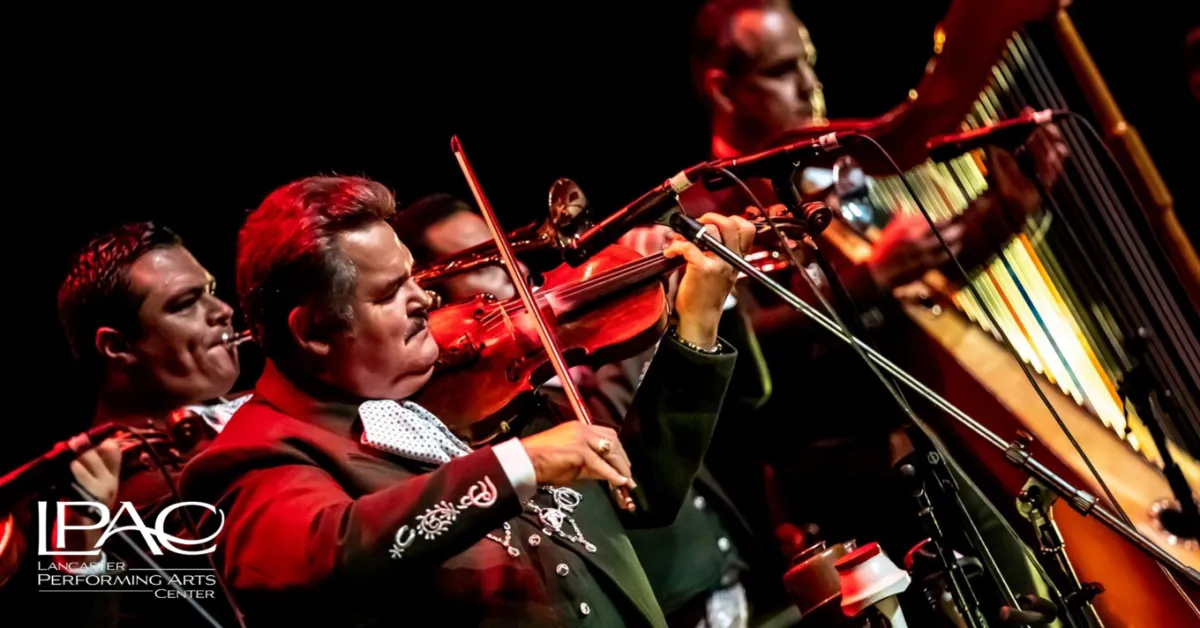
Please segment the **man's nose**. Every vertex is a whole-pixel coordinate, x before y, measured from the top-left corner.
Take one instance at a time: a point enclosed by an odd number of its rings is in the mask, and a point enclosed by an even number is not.
[[[422,289],[418,284],[416,292],[414,290],[414,299],[421,309],[431,309],[439,298],[438,298],[434,292]]]
[[[233,308],[221,299],[215,296],[208,297],[211,301],[208,318],[211,325],[216,326],[228,326],[232,320]]]

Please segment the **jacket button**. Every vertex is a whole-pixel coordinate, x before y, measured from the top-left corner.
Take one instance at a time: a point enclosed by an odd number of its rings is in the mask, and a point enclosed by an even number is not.
[[[725,552],[729,551],[731,545],[729,540],[725,537],[720,537],[717,542],[718,547],[720,551]]]
[[[559,563],[556,568],[556,572],[559,576],[564,577],[569,574],[569,566],[563,563]]]
[[[584,615],[590,615],[591,610],[589,605],[585,602],[580,604],[580,612]]]
[[[706,507],[706,502],[703,496],[698,495],[694,497],[693,503],[695,510],[702,510]]]
[[[540,545],[541,537],[537,534],[532,534],[528,539],[528,544],[533,547]]]

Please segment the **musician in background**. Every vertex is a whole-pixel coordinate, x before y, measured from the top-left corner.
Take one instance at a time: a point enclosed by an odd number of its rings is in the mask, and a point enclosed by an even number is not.
[[[713,158],[735,157],[768,148],[773,140],[797,128],[827,125],[824,91],[815,71],[816,52],[806,28],[781,0],[713,0],[704,5],[693,26],[690,60],[693,82],[710,114]],[[883,228],[875,253],[867,263],[843,270],[842,279],[857,304],[889,298],[893,289],[910,283],[946,262],[947,256],[921,216],[903,216]],[[965,255],[968,267],[987,259],[972,252],[982,249],[990,253],[996,246],[987,246],[1015,233],[1040,203],[1036,188],[1022,176],[1012,159],[1002,153],[997,159],[993,193],[983,196],[957,221],[941,224],[942,235],[952,247]],[[1056,127],[1049,126],[1029,143],[1037,158],[1039,176],[1047,189],[1054,186],[1067,150]],[[931,78],[917,89],[923,96],[888,113],[887,119],[903,118],[912,125],[935,114],[937,79]],[[954,2],[946,24],[962,23],[961,13],[995,11],[1013,21],[1018,5],[1045,5],[1041,10],[1048,11],[1058,0],[1012,4],[1014,10],[990,8],[994,3]],[[741,200],[723,208],[728,211],[740,211]],[[937,63],[944,68],[957,60],[943,58]],[[991,28],[1006,37],[1013,28]],[[957,129],[960,112],[945,133]],[[694,206],[707,209],[702,199]],[[871,123],[863,122],[862,128],[874,128]]]
[[[143,431],[162,447],[155,449],[173,483],[186,462],[222,424],[220,418],[229,416],[229,407],[210,415],[213,425],[198,420],[186,425],[172,425],[182,407],[213,408],[209,403],[228,394],[240,373],[237,353],[226,340],[232,336],[232,309],[214,295],[215,281],[172,230],[149,221],[122,225],[98,235],[78,251],[58,292],[58,313],[66,339],[86,379],[97,388],[94,425],[111,422]],[[75,480],[115,514],[120,502],[132,502],[142,520],[152,526],[160,510],[174,501],[173,490],[154,461],[137,446],[122,459],[121,449],[135,440],[109,439],[71,464]],[[157,599],[143,592],[124,595],[95,594],[69,612],[59,608],[49,610],[50,620],[99,626],[118,620],[121,626],[210,625],[183,599]],[[109,561],[144,567],[136,556],[111,536],[99,557],[54,557],[63,560],[87,560],[99,566],[79,573],[105,573]],[[91,550],[104,530],[70,531],[65,538],[67,550]],[[219,622],[232,622],[224,597],[216,590],[211,598],[198,600]],[[204,558],[165,554],[155,558],[167,567],[207,568]],[[166,532],[186,538],[186,528],[179,516],[171,516]],[[69,508],[70,525],[94,523],[88,513]],[[64,501],[81,501],[85,498],[68,491]],[[20,583],[27,574],[17,574],[10,586]]]
[[[484,417],[447,417],[447,424],[410,400],[432,376],[439,349],[427,327],[430,298],[410,277],[414,260],[387,221],[395,212],[392,193],[378,183],[355,177],[314,177],[279,187],[247,218],[238,241],[238,291],[254,336],[269,358],[253,399],[240,409],[212,446],[188,465],[183,478],[184,496],[218,505],[226,513],[224,533],[215,557],[250,620],[258,624],[353,625],[401,623],[421,612],[449,625],[666,625],[623,527],[668,525],[677,515],[709,440],[736,355],[716,337],[720,308],[734,281],[733,269],[682,241],[667,253],[688,261],[677,302],[678,324],[664,336],[619,437],[612,429],[586,425],[539,405],[511,422],[513,433],[474,449],[446,428]],[[739,250],[749,245],[754,229],[741,219],[707,216],[725,242]],[[646,506],[632,513],[617,509],[603,483],[632,490]],[[207,519],[203,533],[219,522]]]
[[[892,556],[900,557],[922,536],[909,496],[895,481],[891,465],[911,450],[900,411],[856,354],[833,340],[791,307],[769,300],[769,295],[742,290],[738,300],[751,316],[766,354],[776,392],[761,413],[772,435],[771,470],[783,498],[783,524],[819,531],[821,537],[832,540],[881,541]],[[828,125],[844,128],[826,118],[824,91],[815,71],[816,52],[807,31],[786,3],[763,0],[712,0],[703,7],[694,23],[691,58],[694,83],[710,113],[713,157],[726,158],[766,149],[777,138],[799,127]],[[887,319],[900,315],[892,293],[922,277],[929,270],[943,268],[948,258],[922,216],[898,216],[884,226],[865,263],[835,258],[835,267],[846,292],[838,291],[815,265],[806,270],[859,334],[872,333],[876,343]],[[980,51],[996,50],[1021,21],[1050,14],[1058,2],[1036,1],[1019,3],[955,2],[946,20],[947,48],[917,91],[921,96],[861,128],[885,129],[895,137],[900,120],[953,132],[965,111],[939,111],[938,106],[958,98],[960,107],[970,105],[946,74],[978,75],[992,64]],[[1039,192],[1008,152],[989,151],[990,191],[976,200],[962,216],[940,225],[943,237],[970,271],[987,261],[1040,206]],[[1027,144],[1043,186],[1053,187],[1067,151],[1056,128],[1048,127]],[[724,200],[714,195],[683,203],[691,211],[710,211]],[[807,282],[796,273],[792,290],[820,307]],[[725,201],[721,211],[734,211],[741,205]],[[984,32],[973,37],[962,31],[973,28]],[[963,57],[971,57],[976,67],[966,68]]]
[[[417,265],[427,264],[450,257],[465,249],[491,240],[490,232],[482,217],[468,204],[448,194],[431,194],[415,201],[397,212],[389,221],[397,233],[405,235],[405,242]],[[502,265],[487,265],[468,273],[459,274],[441,280],[434,290],[442,296],[445,303],[458,303],[470,300],[481,294],[490,294],[503,301],[517,296],[506,271]],[[528,276],[528,268],[522,263],[522,274]]]
[[[175,232],[152,221],[125,224],[93,238],[77,255],[58,292],[58,310],[64,333],[84,375],[96,383],[98,392],[92,424],[115,423],[177,437],[190,428],[198,448],[173,443],[183,458],[168,462],[171,477],[177,477],[186,459],[223,426],[222,419],[230,416],[229,406],[221,406],[222,413],[203,410],[229,393],[240,373],[238,354],[232,343],[232,308],[215,295],[216,279],[197,261]],[[153,517],[173,496],[160,471],[140,465],[127,466],[117,501],[133,501],[143,515]],[[205,414],[203,424],[175,425],[184,415],[177,411],[190,408]]]

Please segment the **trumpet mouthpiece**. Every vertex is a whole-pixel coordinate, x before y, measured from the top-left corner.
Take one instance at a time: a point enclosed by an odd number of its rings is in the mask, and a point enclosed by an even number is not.
[[[222,336],[222,342],[233,348],[253,339],[249,330],[236,334],[236,335],[226,331]]]

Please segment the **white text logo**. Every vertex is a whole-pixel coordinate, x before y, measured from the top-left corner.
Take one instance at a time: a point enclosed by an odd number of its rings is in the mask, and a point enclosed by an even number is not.
[[[39,529],[39,543],[38,550],[40,555],[76,555],[99,556],[105,542],[115,533],[126,531],[139,532],[153,555],[163,555],[162,547],[180,555],[202,555],[212,553],[216,548],[215,544],[203,549],[188,550],[177,546],[202,546],[217,538],[224,526],[224,513],[214,506],[201,502],[179,502],[165,508],[158,514],[153,528],[147,526],[130,502],[121,502],[120,508],[111,517],[107,507],[103,504],[92,502],[57,502],[54,523],[54,549],[47,549],[47,502],[38,501]],[[164,531],[164,526],[170,514],[177,509],[189,506],[199,506],[220,517],[218,528],[212,535],[202,539],[181,539]],[[66,532],[73,530],[81,531],[105,529],[93,548],[73,551],[64,549]],[[66,508],[71,506],[86,507],[99,512],[100,518],[96,523],[88,525],[66,525]],[[121,526],[116,525],[123,514],[127,514],[133,524]]]

